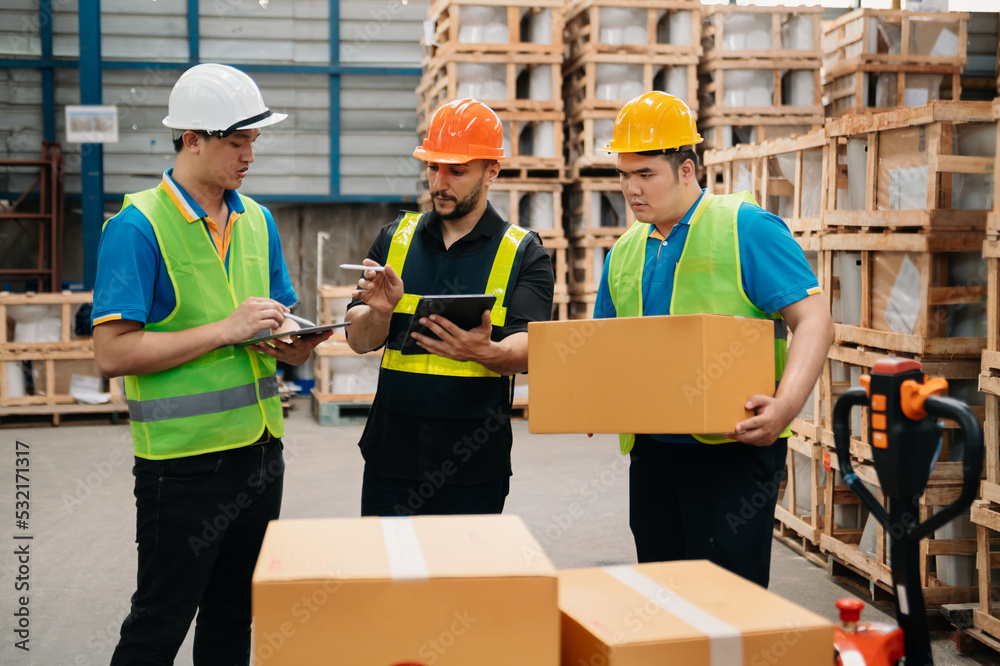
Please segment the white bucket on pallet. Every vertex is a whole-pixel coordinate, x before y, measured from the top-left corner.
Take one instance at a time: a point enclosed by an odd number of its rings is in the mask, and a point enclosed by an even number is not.
[[[552,192],[531,192],[523,195],[520,202],[520,219],[529,229],[553,229],[555,224],[554,215],[554,198]]]
[[[506,24],[506,12],[504,8],[487,6],[471,5],[461,5],[459,16],[459,43],[505,43],[509,41],[509,30]]]
[[[600,7],[599,12],[600,36],[599,41],[604,44],[615,45],[642,45],[648,43],[648,35],[645,28],[646,22],[646,10],[642,8],[618,7]]]

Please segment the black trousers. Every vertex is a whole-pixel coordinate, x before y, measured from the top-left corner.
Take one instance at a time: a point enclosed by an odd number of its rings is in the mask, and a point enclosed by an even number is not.
[[[251,578],[268,522],[279,517],[284,469],[281,440],[275,440],[231,450],[169,460],[136,459],[134,468],[137,517],[138,570],[137,587],[111,662],[112,666],[172,665],[197,611],[193,653],[194,666],[246,666],[250,660]]]
[[[440,474],[440,481],[431,477],[420,480],[397,479],[384,476],[374,472],[367,463],[364,469],[361,502],[361,516],[459,515],[480,514],[498,514],[502,512],[509,489],[509,477],[473,485],[446,484],[444,475]]]
[[[663,443],[639,434],[631,454],[630,479],[630,527],[634,535],[639,563],[647,562],[706,559],[764,587],[768,586],[774,513],[787,453],[787,439],[780,439],[769,447],[756,447],[740,443],[716,445]]]

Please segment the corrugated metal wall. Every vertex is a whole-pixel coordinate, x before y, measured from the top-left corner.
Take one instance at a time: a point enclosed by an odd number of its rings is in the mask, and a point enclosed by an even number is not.
[[[419,167],[410,155],[416,142],[415,90],[419,76],[345,75],[340,78],[340,192],[330,192],[330,75],[323,73],[272,73],[252,71],[252,65],[324,66],[330,64],[329,21],[331,0],[273,0],[265,7],[252,0],[201,0],[199,11],[199,60],[249,65],[269,107],[290,114],[287,121],[265,131],[258,143],[257,160],[243,190],[248,194],[310,197],[416,195]],[[104,145],[105,192],[120,194],[144,188],[172,163],[173,153],[169,133],[161,126],[170,89],[182,70],[151,65],[141,69],[104,69],[103,101],[119,106],[120,143]],[[43,135],[41,76],[37,69],[5,68],[1,57],[34,58],[41,55],[38,0],[5,0],[0,8],[0,32],[11,36],[0,40],[0,154],[13,158],[37,157]],[[340,57],[344,66],[419,66],[422,25],[430,0],[357,0],[340,2]],[[189,54],[187,0],[102,0],[102,56],[105,61],[187,62]],[[53,57],[77,58],[79,54],[77,0],[53,0]],[[64,140],[64,105],[80,103],[79,78],[76,68],[56,69],[57,140]],[[80,192],[78,145],[64,145],[67,158],[67,193]],[[0,191],[17,191],[28,185],[27,176],[0,172]]]

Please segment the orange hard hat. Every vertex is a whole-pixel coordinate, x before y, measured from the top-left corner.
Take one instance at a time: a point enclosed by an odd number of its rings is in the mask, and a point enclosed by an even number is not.
[[[421,145],[414,150],[413,156],[424,161],[451,164],[462,164],[476,159],[503,160],[503,130],[501,121],[495,112],[480,101],[467,98],[452,101],[438,108],[430,120],[426,137]]]
[[[694,117],[691,111],[681,99],[662,91],[651,91],[643,94],[625,104],[620,111],[616,119],[610,144],[600,150],[612,153],[631,153],[655,150],[668,150],[699,143],[703,140],[697,129]]]

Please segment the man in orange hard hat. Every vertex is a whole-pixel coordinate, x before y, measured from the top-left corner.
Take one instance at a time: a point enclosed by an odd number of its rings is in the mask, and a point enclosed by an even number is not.
[[[536,234],[505,222],[487,201],[488,190],[498,176],[503,153],[501,121],[489,107],[469,98],[446,103],[433,114],[425,141],[412,154],[426,163],[433,210],[422,214],[405,212],[380,231],[363,263],[385,271],[365,270],[348,310],[348,343],[359,354],[384,347],[376,395],[360,444],[365,463],[361,515],[480,514],[501,513],[509,487],[512,435],[510,416],[513,375],[527,370],[527,322],[550,319],[555,281],[550,261]],[[465,331],[437,313],[418,320],[438,338],[414,333],[418,354],[401,353],[416,305],[422,295],[486,294],[496,294],[494,309],[482,311],[480,325]]]
[[[829,310],[803,252],[782,220],[758,206],[748,192],[717,197],[702,189],[696,180],[697,158],[692,146],[702,141],[689,108],[679,99],[662,92],[648,92],[625,104],[617,117],[608,151],[616,154],[622,192],[638,221],[615,243],[606,261],[593,314],[596,318],[707,313],[769,319],[775,323],[775,362],[777,386],[775,394],[747,396],[745,407],[756,415],[733,424],[733,432],[722,435],[695,434],[621,434],[621,453],[630,455],[630,521],[640,562],[705,558],[766,587],[769,579],[771,535],[776,501],[787,453],[788,425],[801,409],[820,372],[834,335]],[[794,331],[794,345],[787,345],[787,329]]]

